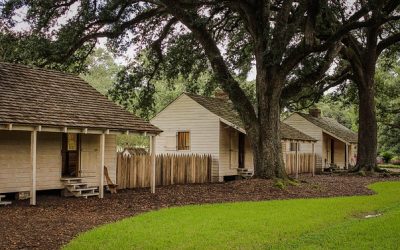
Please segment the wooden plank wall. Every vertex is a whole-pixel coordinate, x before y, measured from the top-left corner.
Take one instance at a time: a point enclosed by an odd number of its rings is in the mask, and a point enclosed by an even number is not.
[[[299,161],[299,173],[311,173],[313,172],[313,168],[315,165],[315,163],[313,163],[313,159],[315,159],[315,155],[314,154],[314,158],[312,153],[298,153]],[[286,152],[288,153],[284,154],[285,160],[285,166],[287,174],[295,174],[296,172],[296,156],[295,152]]]
[[[211,175],[212,159],[211,155],[197,155],[199,154],[185,155],[162,154],[156,156],[156,185],[186,184],[189,183],[202,183],[211,182]],[[150,155],[138,155],[130,157],[123,157],[122,153],[118,153],[117,158],[117,183],[119,189],[146,187],[150,187],[150,178],[151,172]]]

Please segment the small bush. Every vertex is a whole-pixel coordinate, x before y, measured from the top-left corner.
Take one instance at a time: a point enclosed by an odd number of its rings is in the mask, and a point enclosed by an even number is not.
[[[386,152],[381,153],[381,155],[385,163],[389,163],[390,161],[394,156],[394,154],[393,153],[389,151],[384,151]]]
[[[279,179],[275,182],[274,186],[278,188],[283,190],[284,188],[285,190],[286,186],[283,180]]]

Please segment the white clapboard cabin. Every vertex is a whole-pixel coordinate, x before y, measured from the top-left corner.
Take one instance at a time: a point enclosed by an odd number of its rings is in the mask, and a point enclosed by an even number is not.
[[[241,175],[247,175],[254,171],[253,156],[250,143],[243,125],[239,117],[232,104],[224,93],[216,94],[218,97],[208,97],[186,93],[183,93],[154,117],[150,122],[164,131],[157,137],[156,150],[159,153],[172,154],[208,154],[212,155],[213,162],[212,167],[212,177],[213,181],[219,181]],[[315,140],[311,137],[306,135],[295,129],[281,122],[281,131],[282,145],[285,146],[287,142],[303,142],[312,144]],[[286,150],[284,146],[283,151]]]
[[[304,113],[294,113],[284,120],[285,123],[318,140],[315,145],[316,160],[316,169],[320,171],[331,168],[347,169],[356,163],[357,143],[357,134],[339,123],[334,119],[322,116],[320,110],[315,108],[310,109],[308,114]],[[299,144],[303,152],[308,152],[312,149],[306,144]]]
[[[77,76],[60,72],[7,63],[0,63],[0,194],[11,193],[30,193],[31,204],[36,204],[36,190],[62,189],[67,188],[74,196],[103,196],[104,178],[104,166],[106,166],[111,180],[115,183],[116,175],[116,135],[122,133],[146,133],[152,137],[162,131],[151,124],[136,117],[113,103]]]

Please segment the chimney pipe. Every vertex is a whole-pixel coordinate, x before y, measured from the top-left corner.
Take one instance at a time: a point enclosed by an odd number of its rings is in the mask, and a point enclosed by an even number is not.
[[[227,93],[220,89],[216,89],[214,93],[215,98],[221,99],[222,100],[229,101],[229,97]]]
[[[321,110],[317,108],[310,108],[309,110],[309,114],[314,117],[319,118],[321,117]]]

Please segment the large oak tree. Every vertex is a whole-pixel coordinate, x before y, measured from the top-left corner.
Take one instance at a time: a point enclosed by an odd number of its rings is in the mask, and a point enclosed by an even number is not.
[[[37,36],[48,38],[58,54],[55,58],[62,61],[74,55],[76,51],[85,46],[91,47],[101,38],[108,38],[110,47],[126,53],[133,53],[131,67],[137,70],[121,77],[127,84],[127,92],[130,87],[147,86],[151,90],[151,80],[156,77],[159,71],[169,69],[173,72],[212,70],[215,81],[228,95],[243,121],[253,149],[256,176],[266,178],[286,178],[281,151],[280,126],[280,115],[282,102],[292,97],[302,85],[313,86],[317,78],[327,70],[341,48],[340,41],[349,31],[367,26],[369,21],[362,18],[374,7],[367,5],[354,10],[343,1],[277,0],[241,0],[219,1],[197,0],[113,0],[109,1],[83,0],[33,1],[9,0],[2,7],[2,26],[12,31],[13,18],[18,10],[26,10],[26,19],[31,26],[31,32]],[[241,87],[237,80],[241,76],[246,75],[251,68],[254,63],[256,74],[255,86],[256,92],[256,104],[252,103]],[[146,55],[147,60],[141,60],[136,57]],[[150,67],[141,68],[138,62],[143,63]],[[340,18],[337,13],[345,13]]]

